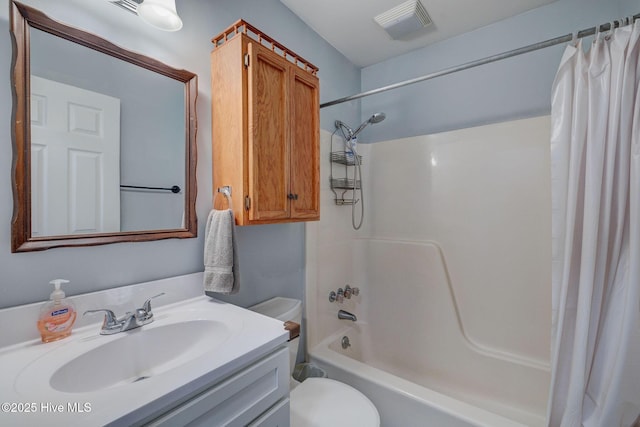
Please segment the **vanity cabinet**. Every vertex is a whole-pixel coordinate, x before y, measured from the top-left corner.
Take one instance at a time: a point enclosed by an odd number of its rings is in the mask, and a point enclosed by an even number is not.
[[[253,364],[231,375],[225,380],[207,389],[146,425],[155,427],[168,426],[210,427],[217,426],[288,427],[290,418],[289,397],[289,359],[288,348],[284,347]]]
[[[237,426],[284,427],[289,425],[289,392],[290,368],[287,341],[291,336],[282,323],[249,310],[202,295],[202,272],[70,297],[76,306],[86,308],[108,307],[120,314],[131,307],[131,301],[138,301],[163,291],[166,295],[154,309],[154,321],[134,330],[101,336],[99,318],[94,318],[96,323],[79,325],[69,337],[54,343],[33,345],[40,335],[30,320],[38,317],[39,307],[36,303],[0,310],[0,325],[13,325],[0,336],[0,394],[6,401],[25,406],[25,410],[0,412],[0,426],[182,426],[233,427]]]
[[[214,193],[223,186],[230,186],[236,224],[243,225],[319,220],[319,84],[316,67],[241,19],[211,41],[215,44],[211,55],[213,186],[215,203],[226,203]]]

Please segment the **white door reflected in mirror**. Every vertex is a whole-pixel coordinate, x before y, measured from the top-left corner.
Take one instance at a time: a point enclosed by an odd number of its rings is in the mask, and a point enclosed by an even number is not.
[[[31,75],[31,139],[32,236],[44,236],[100,233],[120,231],[120,99]]]

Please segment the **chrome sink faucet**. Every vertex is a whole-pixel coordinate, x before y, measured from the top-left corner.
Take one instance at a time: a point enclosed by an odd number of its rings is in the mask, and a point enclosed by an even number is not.
[[[147,324],[153,322],[153,313],[151,307],[151,300],[158,297],[165,295],[165,293],[161,293],[146,300],[141,308],[136,309],[134,313],[128,312],[120,318],[117,318],[113,311],[108,309],[87,310],[82,315],[104,312],[105,314],[104,320],[100,332],[101,335],[109,335],[137,328]]]

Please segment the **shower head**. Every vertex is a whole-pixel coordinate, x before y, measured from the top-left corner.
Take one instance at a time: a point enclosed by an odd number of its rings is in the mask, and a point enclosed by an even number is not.
[[[385,113],[379,112],[380,113],[375,113],[367,120],[360,125],[355,131],[347,125],[341,121],[337,120],[335,122],[335,126],[342,131],[343,135],[345,139],[349,140],[356,137],[367,125],[379,123],[385,119],[386,117]]]
[[[384,120],[386,117],[385,113],[379,112],[381,113],[374,113],[369,119],[364,122],[354,131],[353,130],[352,138],[356,137],[367,125],[371,124],[375,124],[380,122]]]
[[[369,118],[368,122],[372,124],[378,123],[382,121],[386,118],[386,114],[383,112],[378,112],[380,113],[375,113]]]

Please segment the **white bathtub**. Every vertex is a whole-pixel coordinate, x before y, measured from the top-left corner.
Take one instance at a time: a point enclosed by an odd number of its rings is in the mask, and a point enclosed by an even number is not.
[[[521,407],[514,406],[514,402],[499,401],[489,393],[485,395],[469,393],[467,384],[447,384],[446,379],[431,378],[416,372],[409,372],[404,365],[394,366],[394,361],[376,358],[374,339],[381,343],[384,338],[372,338],[366,324],[356,324],[328,338],[310,351],[310,361],[325,370],[330,378],[342,381],[353,386],[369,397],[380,411],[382,427],[467,427],[471,426],[502,427],[544,426],[543,414],[534,414]],[[341,344],[344,335],[349,338],[351,346],[343,350]]]
[[[482,334],[472,333],[486,318],[495,318],[495,313],[484,307],[475,324],[466,322],[457,302],[442,249],[433,242],[374,240],[359,241],[356,252],[369,261],[359,275],[365,280],[351,282],[361,288],[360,295],[339,305],[318,299],[321,304],[321,325],[327,332],[309,351],[311,361],[327,370],[330,377],[350,383],[368,396],[378,406],[384,426],[435,426],[439,427],[460,426],[544,426],[550,377],[549,364],[535,354],[545,354],[545,347],[524,351],[538,338],[526,328],[531,326],[516,318],[502,318],[493,326],[483,323]],[[520,351],[493,343],[516,327],[521,331],[513,347],[519,344]],[[356,323],[337,319],[336,312],[340,307],[358,316]],[[536,323],[547,312],[539,312],[527,317],[529,323]],[[349,338],[351,346],[343,350],[341,344],[343,335]],[[487,301],[478,300],[476,305],[482,307]]]

